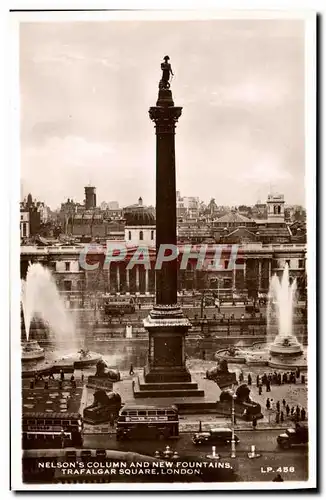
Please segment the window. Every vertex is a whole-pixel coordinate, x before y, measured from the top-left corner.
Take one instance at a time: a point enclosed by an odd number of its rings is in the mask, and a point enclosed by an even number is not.
[[[140,231],[139,234],[139,240],[143,240],[143,231]]]
[[[129,231],[128,234],[128,239],[131,240],[131,231]]]
[[[138,415],[141,416],[146,416],[146,411],[144,410],[139,410]]]
[[[23,223],[22,227],[23,225],[23,237],[26,237],[27,232],[26,229],[26,223]]]
[[[224,263],[224,269],[228,269],[229,261],[230,260],[225,260]]]
[[[70,271],[70,262],[65,262],[65,271]]]
[[[64,280],[63,285],[64,292],[65,291],[71,291],[72,289],[72,283],[69,279],[69,282],[68,280]]]
[[[154,238],[154,230],[151,230],[151,240],[155,239]]]
[[[298,263],[298,267],[300,268],[304,268],[304,259],[299,259]]]
[[[287,259],[286,262],[286,263],[290,269],[291,266],[290,265],[290,259]]]

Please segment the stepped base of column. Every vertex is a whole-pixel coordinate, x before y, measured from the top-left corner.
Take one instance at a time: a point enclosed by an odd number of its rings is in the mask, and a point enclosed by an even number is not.
[[[198,384],[194,382],[181,382],[147,383],[143,375],[141,375],[134,379],[134,385],[133,390],[135,398],[160,398],[189,397],[204,397],[204,391],[198,388]],[[189,373],[190,379],[191,381],[191,377]]]

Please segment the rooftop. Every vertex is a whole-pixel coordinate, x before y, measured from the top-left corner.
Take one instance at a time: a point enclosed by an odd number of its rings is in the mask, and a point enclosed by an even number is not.
[[[240,214],[240,213],[235,211],[232,211],[215,220],[216,223],[237,223],[241,224],[246,223],[254,223],[255,221],[245,216]]]

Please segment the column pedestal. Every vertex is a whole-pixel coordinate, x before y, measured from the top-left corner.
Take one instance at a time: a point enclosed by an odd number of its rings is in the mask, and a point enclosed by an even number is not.
[[[144,321],[144,325],[149,334],[149,349],[147,366],[145,366],[143,375],[138,377],[134,385],[134,398],[191,397],[200,397],[204,396],[204,391],[198,388],[198,384],[191,381],[191,375],[185,364],[185,336],[190,326],[189,320],[183,316],[182,310],[176,305],[169,306],[155,306],[148,316]]]
[[[185,365],[184,348],[185,336],[191,325],[188,319],[184,317],[181,309],[176,305],[172,306],[155,306],[148,316],[144,321],[144,325],[149,334],[149,344],[150,346],[147,365],[144,371],[144,377],[146,382],[187,382],[191,381],[191,376]]]

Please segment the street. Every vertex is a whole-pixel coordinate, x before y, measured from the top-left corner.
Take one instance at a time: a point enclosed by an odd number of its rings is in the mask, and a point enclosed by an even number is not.
[[[216,446],[216,451],[220,456],[220,462],[230,462],[242,481],[271,481],[279,472],[284,480],[302,481],[308,479],[308,452],[307,447],[298,447],[287,450],[278,449],[276,438],[282,431],[278,430],[258,430],[254,431],[236,431],[240,441],[236,448],[236,459],[230,459],[231,450],[230,445],[224,446]],[[146,455],[154,456],[155,451],[162,452],[168,444],[173,451],[177,451],[181,458],[189,460],[204,459],[212,450],[210,445],[195,446],[192,442],[193,433],[182,433],[179,439],[164,441],[127,441],[123,442],[117,441],[114,434],[87,434],[84,439],[84,448],[101,448],[124,451],[131,451]],[[256,446],[256,450],[261,456],[255,459],[248,459],[252,444]]]

